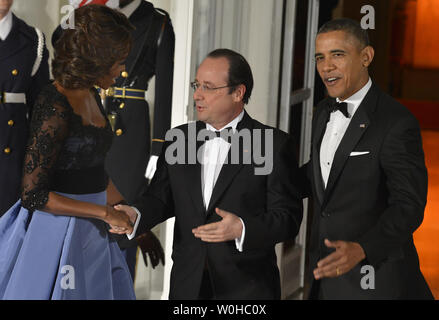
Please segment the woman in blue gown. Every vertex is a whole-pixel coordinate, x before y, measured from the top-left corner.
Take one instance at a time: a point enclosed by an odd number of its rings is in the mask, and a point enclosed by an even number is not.
[[[0,299],[135,299],[132,281],[124,257],[109,231],[130,234],[132,230],[132,222],[127,215],[114,209],[113,205],[123,200],[106,174],[104,168],[105,156],[111,145],[113,134],[94,84],[104,89],[111,86],[125,67],[123,62],[131,47],[130,32],[132,28],[125,16],[104,6],[90,5],[75,10],[75,29],[65,29],[55,48],[55,56],[52,66],[55,81],[43,89],[34,107],[31,123],[31,129],[24,162],[21,199],[0,219]]]

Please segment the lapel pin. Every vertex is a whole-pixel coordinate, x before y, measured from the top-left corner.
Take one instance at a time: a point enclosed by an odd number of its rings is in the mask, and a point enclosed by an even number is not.
[[[366,125],[364,124],[360,124],[360,128],[366,128]]]

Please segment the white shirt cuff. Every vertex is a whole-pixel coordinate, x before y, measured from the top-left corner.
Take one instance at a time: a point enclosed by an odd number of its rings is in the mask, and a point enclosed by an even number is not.
[[[135,210],[137,214],[137,218],[134,225],[133,230],[134,231],[130,234],[129,235],[127,234],[128,239],[131,240],[135,237],[138,226],[140,221],[141,215],[141,214],[137,208],[133,207],[130,207]]]
[[[244,251],[243,250],[243,246],[245,235],[245,225],[242,219],[240,218],[239,218],[241,222],[243,227],[241,237],[235,239],[236,249],[240,252]]]

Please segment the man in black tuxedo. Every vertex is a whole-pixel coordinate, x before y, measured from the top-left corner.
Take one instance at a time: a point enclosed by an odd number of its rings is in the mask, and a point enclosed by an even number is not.
[[[192,84],[199,122],[183,125],[172,130],[177,138],[175,142],[167,140],[163,152],[158,161],[157,170],[146,195],[134,202],[134,206],[141,213],[137,233],[142,233],[171,217],[175,217],[174,240],[172,258],[174,262],[171,275],[170,299],[280,299],[280,280],[275,251],[275,244],[295,237],[299,230],[302,217],[302,200],[296,184],[298,180],[298,170],[292,139],[284,132],[264,125],[250,117],[243,108],[250,98],[253,85],[252,72],[246,60],[239,54],[227,49],[218,49],[209,54],[198,69],[196,79]],[[132,207],[116,206],[126,211],[133,217],[136,213]],[[255,134],[248,145],[243,137],[240,141],[235,137]],[[206,133],[211,138],[207,140],[195,138]],[[174,150],[183,161],[174,162]],[[258,155],[265,155],[265,161],[258,161]],[[182,143],[183,149],[175,148],[175,143]],[[239,156],[239,162],[235,157],[237,149]],[[231,140],[227,139],[227,134],[232,135]]]
[[[419,261],[412,234],[422,222],[427,192],[427,171],[425,166],[420,129],[417,121],[407,109],[382,91],[371,80],[367,70],[374,57],[374,50],[369,44],[367,33],[357,22],[347,19],[337,19],[327,23],[318,31],[315,54],[317,70],[327,89],[330,96],[318,104],[313,121],[313,129],[311,161],[305,167],[310,179],[314,208],[309,254],[310,298],[327,299],[431,299],[432,295],[420,270]]]

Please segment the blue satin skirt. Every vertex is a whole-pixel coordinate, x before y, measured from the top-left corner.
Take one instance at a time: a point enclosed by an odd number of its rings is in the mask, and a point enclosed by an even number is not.
[[[21,206],[21,199],[7,211],[0,219],[0,299],[61,300],[107,300],[111,299],[124,300],[135,299],[133,282],[125,260],[117,244],[108,232],[106,224],[102,220],[55,215],[42,211],[35,211],[31,213]],[[102,205],[106,203],[106,191],[97,194],[77,195],[61,194],[69,198]]]

